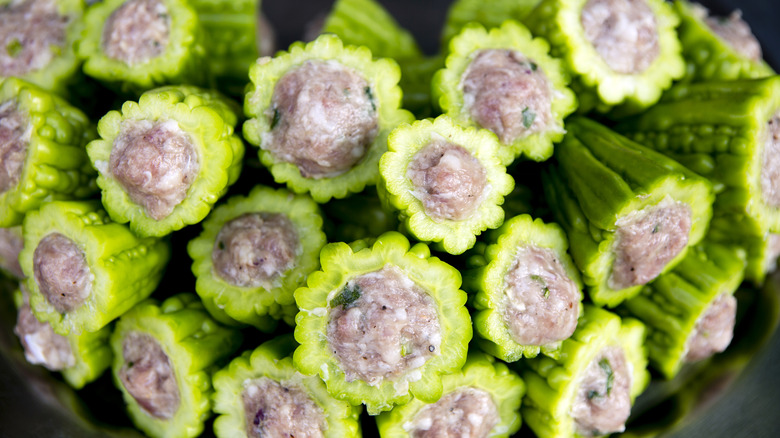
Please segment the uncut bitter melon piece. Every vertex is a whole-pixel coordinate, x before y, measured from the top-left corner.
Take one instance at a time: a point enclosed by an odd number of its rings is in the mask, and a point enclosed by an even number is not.
[[[0,227],[9,227],[21,224],[25,213],[37,209],[43,202],[52,200],[85,198],[96,192],[95,175],[83,146],[94,137],[94,128],[85,114],[62,99],[30,83],[14,78],[6,78],[0,89],[0,118],[3,122],[0,133],[4,139],[0,148]]]
[[[252,325],[267,332],[275,327],[275,320],[283,319],[292,326],[297,310],[292,292],[304,283],[307,276],[319,267],[318,255],[326,240],[322,228],[323,220],[318,205],[305,195],[295,195],[284,189],[277,190],[263,186],[256,186],[248,196],[235,196],[214,210],[203,223],[203,233],[188,244],[188,251],[193,260],[192,270],[196,277],[196,291],[213,317],[221,322],[231,324],[241,323]]]
[[[214,423],[214,432],[218,438],[273,436],[320,436],[326,438],[355,438],[361,436],[358,418],[362,408],[330,396],[323,381],[317,376],[304,376],[294,367],[291,355],[297,346],[292,335],[283,335],[260,346],[253,351],[247,351],[214,375],[214,411],[219,415]]]
[[[367,185],[376,185],[378,160],[387,149],[387,136],[398,124],[412,121],[412,114],[400,108],[402,90],[397,86],[401,71],[395,61],[385,58],[374,60],[368,48],[344,45],[336,35],[324,34],[309,44],[295,43],[287,51],[272,58],[262,58],[249,69],[251,82],[245,100],[245,112],[250,119],[244,124],[243,134],[249,142],[259,147],[260,159],[279,183],[286,183],[289,189],[298,193],[309,192],[318,204],[362,191]]]
[[[672,268],[684,257],[687,249],[703,239],[712,215],[713,189],[709,182],[668,157],[638,144],[591,120],[578,118],[567,122],[568,134],[556,150],[557,167],[551,167],[545,178],[545,193],[558,223],[566,230],[573,259],[582,272],[584,282],[594,303],[614,307],[622,301],[639,293],[643,285]]]
[[[744,278],[757,286],[763,285],[767,275],[775,270],[777,260],[780,255],[780,233],[774,233],[760,226],[757,221],[750,216],[742,214],[720,214],[715,210],[705,241],[715,242],[725,245],[742,247],[746,252],[746,262]]]
[[[466,294],[459,289],[461,281],[460,273],[449,265],[430,255],[429,247],[421,243],[410,248],[409,241],[398,232],[389,232],[378,237],[372,246],[360,241],[351,247],[344,243],[334,243],[324,246],[321,255],[322,270],[310,275],[306,286],[295,291],[296,302],[301,310],[296,317],[295,339],[302,344],[294,353],[295,366],[303,373],[309,375],[319,374],[334,397],[348,401],[354,405],[365,404],[370,415],[374,415],[415,398],[428,402],[435,402],[442,394],[442,376],[460,369],[466,360],[467,346],[472,334],[471,320],[465,306]]]
[[[600,436],[623,431],[634,400],[646,388],[650,377],[647,368],[647,354],[644,346],[646,330],[643,324],[632,318],[622,319],[613,313],[586,304],[579,326],[571,338],[563,342],[561,358],[557,360],[542,356],[524,362],[527,368],[521,375],[527,386],[527,391],[521,412],[526,423],[539,438],[586,437]]]
[[[464,288],[474,296],[470,303],[476,311],[473,315],[475,331],[479,336],[478,345],[488,353],[510,363],[524,357],[534,357],[541,352],[557,359],[562,341],[572,336],[582,309],[582,284],[579,272],[567,252],[568,242],[565,233],[556,223],[547,224],[528,215],[520,215],[507,220],[499,229],[488,234],[490,244],[481,246],[481,251],[475,250],[468,262],[472,269],[464,271]]]
[[[503,164],[508,165],[516,158],[523,157],[542,162],[552,155],[554,142],[560,141],[565,132],[562,120],[577,108],[577,100],[573,92],[568,88],[569,78],[565,72],[561,61],[549,56],[549,43],[540,38],[534,38],[522,24],[508,20],[499,27],[488,30],[479,25],[467,25],[450,43],[450,52],[446,59],[446,67],[435,74],[432,85],[433,102],[439,105],[444,113],[463,124],[489,129],[497,135],[501,143],[499,155]]]
[[[160,304],[152,299],[141,302],[119,319],[110,340],[114,356],[112,368],[115,385],[121,390],[129,414],[135,425],[151,438],[190,438],[199,436],[203,429],[205,420],[210,416],[212,404],[212,374],[241,345],[241,333],[221,326],[210,318],[195,294],[184,293],[169,298]]]
[[[705,243],[693,248],[675,269],[661,276],[644,288],[641,294],[625,302],[624,306],[630,315],[642,321],[647,327],[646,345],[651,365],[658,370],[668,379],[672,379],[684,364],[705,359],[716,353],[724,351],[731,341],[736,317],[737,302],[734,293],[742,281],[745,265],[745,253],[741,248]]]
[[[28,213],[23,226],[24,247],[19,257],[21,266],[27,278],[26,283],[30,296],[30,305],[38,320],[50,323],[57,334],[64,334],[97,331],[147,297],[153,292],[160,280],[170,255],[169,243],[155,238],[138,238],[124,225],[111,221],[98,201],[55,201],[43,205],[40,210]]]
[[[441,116],[433,120],[422,120],[396,128],[388,139],[388,152],[381,158],[379,166],[380,179],[379,192],[385,204],[399,211],[399,219],[407,230],[420,240],[440,243],[444,250],[452,254],[461,254],[475,244],[477,235],[489,228],[497,228],[504,221],[504,212],[501,207],[504,197],[512,191],[515,183],[497,157],[499,146],[494,135],[485,130],[462,127],[447,116]]]
[[[442,33],[443,49],[447,50],[450,40],[459,33],[469,23],[476,22],[488,29],[498,27],[508,19],[523,21],[542,0],[494,0],[490,2],[486,2],[479,0],[456,0],[450,6],[448,10]]]
[[[405,438],[419,436],[442,436],[507,437],[515,433],[521,427],[520,408],[522,398],[525,392],[525,386],[521,378],[504,364],[481,352],[471,352],[462,370],[442,377],[443,395],[436,403],[428,403],[415,399],[404,405],[396,407],[391,411],[380,414],[376,419],[381,438]]]
[[[88,156],[99,173],[97,183],[102,190],[102,202],[114,221],[128,223],[133,231],[142,236],[162,236],[191,224],[197,223],[207,216],[216,202],[237,179],[241,170],[244,147],[243,142],[234,132],[240,112],[236,104],[218,93],[190,86],[167,86],[145,92],[138,101],[125,101],[120,111],[111,111],[101,118],[98,124],[99,139],[92,141],[87,147]]]

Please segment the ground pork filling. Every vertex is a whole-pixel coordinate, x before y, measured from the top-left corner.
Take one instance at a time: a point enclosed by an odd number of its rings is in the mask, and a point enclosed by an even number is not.
[[[46,67],[64,47],[66,38],[66,31],[71,19],[58,13],[57,1],[49,0],[31,0],[21,1],[11,1],[0,7],[0,48],[0,76],[6,77],[15,76],[22,76]]]
[[[164,53],[168,44],[171,24],[171,18],[165,5],[161,0],[127,0],[124,4],[114,11],[107,21],[103,29],[102,42],[103,51],[108,57],[132,66],[146,62]]]
[[[361,74],[334,61],[307,61],[284,75],[275,86],[271,105],[265,114],[271,125],[271,130],[263,140],[263,149],[269,150],[277,160],[294,164],[305,178],[322,178],[335,176],[347,172],[363,158],[377,135],[378,123],[375,92]]]
[[[109,161],[110,171],[113,176],[123,187],[132,201],[143,207],[148,216],[156,220],[163,220],[186,198],[188,190],[195,180],[200,169],[199,158],[191,137],[181,129],[176,121],[125,120],[122,124],[120,133],[114,142]]]
[[[50,324],[37,321],[28,304],[26,303],[18,310],[17,321],[14,331],[20,340],[23,347],[26,360],[30,363],[41,365],[52,371],[60,371],[75,365],[76,361],[67,338],[55,333]]]
[[[242,287],[256,287],[267,285],[293,266],[297,255],[300,251],[300,242],[295,228],[286,215],[279,213],[247,213],[226,223],[217,235],[212,254],[212,260],[215,271],[219,277],[231,284]]]
[[[24,274],[19,263],[19,254],[23,248],[23,239],[21,226],[9,228],[0,228],[0,269],[7,271],[15,277],[19,279],[24,278]]]
[[[28,117],[19,110],[16,102],[12,100],[0,104],[0,194],[10,190],[18,185],[23,171],[32,130]]]
[[[414,187],[412,195],[421,201],[426,214],[436,221],[451,220],[455,221],[469,219],[477,210],[485,194],[487,185],[487,172],[480,162],[464,147],[443,141],[433,141],[415,154],[407,169],[407,176]]]
[[[242,399],[245,413],[247,436],[251,438],[274,437],[316,438],[323,437],[327,426],[322,408],[318,406],[298,384],[287,382],[278,382],[266,377],[245,381],[243,385]]]
[[[34,279],[41,292],[47,300],[58,312],[63,313],[71,311],[82,305],[90,295],[94,278],[87,263],[84,252],[74,241],[63,235],[55,232],[48,235],[41,239],[34,251],[33,258]]]
[[[707,358],[726,349],[732,340],[736,316],[737,300],[733,295],[721,294],[706,310],[699,318],[687,342],[687,349],[684,360],[686,362],[693,362]]]
[[[575,330],[579,314],[579,289],[565,271],[554,251],[550,249],[528,245],[520,248],[511,267],[505,277],[504,304],[504,320],[514,341],[522,345],[544,345],[569,338]]]
[[[623,431],[631,410],[630,390],[631,386],[631,371],[622,348],[618,346],[611,346],[602,349],[596,357],[589,363],[580,379],[571,411],[571,416],[575,423],[576,432],[583,436],[599,436]]]
[[[733,12],[727,17],[717,17],[709,15],[709,10],[700,4],[694,3],[691,6],[694,15],[703,20],[710,29],[727,43],[730,47],[743,56],[754,61],[758,61],[762,60],[762,49],[757,39],[753,34],[749,25],[742,18],[741,11],[737,10]]]
[[[327,331],[330,346],[346,376],[347,381],[362,380],[373,386],[381,384],[385,379],[396,380],[402,376],[411,381],[417,378],[413,371],[423,366],[429,358],[439,354],[441,343],[441,332],[436,305],[433,299],[395,266],[387,265],[381,270],[362,275],[349,281],[344,288],[329,304],[330,318]]]
[[[770,121],[768,121],[766,139],[764,145],[761,175],[761,185],[763,198],[766,203],[773,207],[780,207],[780,113],[776,113]]]
[[[685,204],[667,199],[657,205],[633,212],[618,221],[614,248],[615,258],[609,283],[610,288],[617,290],[633,286],[646,284],[654,279],[663,271],[664,267],[686,247],[692,224],[691,209]]]
[[[498,409],[490,394],[482,389],[465,387],[443,395],[437,402],[426,406],[420,410],[412,421],[403,425],[404,430],[411,436],[415,438],[456,437],[461,438],[483,438],[487,437],[500,420]]]
[[[124,362],[119,372],[119,378],[122,384],[142,409],[152,416],[159,419],[171,419],[176,413],[180,404],[180,396],[175,374],[169,358],[163,350],[157,340],[149,334],[133,331],[127,334],[123,340],[122,351]]]
[[[770,273],[776,270],[778,257],[780,257],[780,234],[774,233],[770,233],[767,237],[767,255],[765,261],[765,272]]]
[[[654,13],[644,0],[588,0],[582,11],[581,20],[586,39],[593,45],[596,51],[610,69],[619,74],[639,74],[648,68],[658,57],[660,53],[658,30]]]
[[[500,49],[479,50],[464,73],[461,82],[464,104],[464,108],[479,125],[496,133],[503,144],[511,144],[517,139],[548,130],[553,122],[551,105],[553,92],[552,87],[544,72],[536,63],[517,51]]]

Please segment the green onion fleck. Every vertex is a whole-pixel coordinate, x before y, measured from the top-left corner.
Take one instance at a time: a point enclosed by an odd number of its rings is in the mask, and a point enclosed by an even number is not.
[[[530,108],[526,107],[522,112],[523,120],[523,126],[527,129],[531,127],[536,117],[536,113],[532,110]]]
[[[330,302],[330,307],[333,308],[343,305],[345,310],[354,307],[354,302],[361,297],[361,291],[359,287],[355,285],[350,287],[349,285],[344,288],[342,292]]]

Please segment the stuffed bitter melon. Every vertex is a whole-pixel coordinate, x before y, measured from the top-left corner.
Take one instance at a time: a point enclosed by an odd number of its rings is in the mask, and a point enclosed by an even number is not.
[[[703,238],[712,215],[713,191],[709,182],[671,159],[631,141],[599,124],[583,118],[567,121],[568,134],[555,153],[559,165],[546,174],[545,192],[557,221],[567,232],[573,259],[583,273],[583,280],[594,303],[613,307],[638,293],[642,286],[673,267],[684,257],[688,247],[696,244]]]
[[[120,223],[129,223],[132,230],[141,236],[162,236],[191,224],[197,223],[207,216],[214,204],[237,179],[241,170],[244,146],[240,138],[234,133],[239,111],[236,105],[218,93],[190,86],[168,86],[148,91],[141,96],[138,102],[126,101],[120,111],[111,111],[102,118],[97,127],[101,138],[90,143],[87,148],[90,159],[99,173],[97,183],[101,187],[103,204],[113,219]]]
[[[203,222],[203,233],[188,244],[188,251],[193,260],[192,270],[197,279],[196,291],[213,317],[222,322],[230,324],[242,323],[252,325],[264,331],[271,331],[275,326],[275,320],[283,319],[292,326],[297,310],[292,292],[304,283],[308,274],[319,267],[318,255],[326,240],[322,227],[323,220],[318,206],[308,196],[291,194],[288,190],[256,186],[247,197],[235,196],[219,207]]]
[[[9,227],[21,224],[26,212],[37,209],[44,201],[88,197],[97,190],[94,181],[94,174],[84,149],[85,143],[94,137],[94,129],[86,115],[60,98],[30,83],[14,78],[6,78],[0,89],[0,117],[3,122],[0,132],[0,155],[3,165],[0,171],[0,227]]]
[[[153,238],[137,238],[126,226],[112,222],[97,201],[58,201],[44,204],[38,211],[28,213],[24,225],[24,248],[19,256],[20,264],[27,278],[26,284],[30,294],[30,305],[35,315],[40,321],[50,323],[56,333],[63,334],[97,331],[150,295],[159,283],[170,254],[169,243]]]
[[[356,404],[365,403],[370,416],[411,400],[412,396],[427,402],[435,402],[442,394],[441,375],[459,370],[466,360],[467,346],[472,334],[471,322],[465,306],[466,294],[460,290],[460,275],[458,271],[431,255],[427,245],[420,243],[410,248],[409,241],[399,233],[391,232],[382,235],[369,247],[367,242],[359,242],[352,248],[343,242],[325,245],[321,255],[322,270],[310,275],[306,286],[295,291],[296,301],[301,310],[296,318],[295,339],[302,344],[294,353],[295,366],[306,375],[319,374],[334,397]]]
[[[376,417],[381,438],[404,438],[420,436],[508,437],[516,432],[521,426],[520,410],[521,400],[525,392],[525,386],[521,378],[502,363],[480,352],[471,352],[462,370],[442,377],[443,395],[436,403],[426,403],[417,399]]]
[[[549,45],[541,38],[534,39],[528,29],[515,21],[507,21],[498,28],[488,30],[478,25],[467,25],[451,42],[445,68],[435,74],[432,85],[434,103],[439,104],[443,112],[462,124],[486,128],[497,134],[502,146],[499,151],[501,161],[505,166],[520,156],[543,162],[553,154],[553,142],[559,142],[564,134],[563,119],[577,108],[577,100],[573,92],[567,87],[569,80],[560,61],[549,56]]]
[[[478,0],[456,0],[450,6],[448,10],[442,33],[443,48],[446,52],[449,45],[449,41],[459,33],[469,23],[476,22],[489,29],[501,26],[507,19],[523,21],[542,0],[496,0],[489,2]]]
[[[261,345],[253,351],[246,352],[214,375],[214,411],[219,415],[213,424],[216,436],[221,438],[279,436],[320,436],[325,438],[360,437],[360,426],[358,420],[361,408],[334,398],[329,394],[323,381],[317,376],[304,376],[294,367],[291,355],[297,346],[292,335],[284,335]]]
[[[706,359],[715,353],[724,351],[732,339],[737,304],[734,293],[742,281],[745,264],[745,252],[738,248],[706,243],[692,249],[675,269],[661,276],[644,288],[641,294],[625,303],[625,308],[629,314],[643,322],[649,328],[646,342],[650,363],[668,379],[673,378],[684,363]]]
[[[513,190],[514,182],[496,156],[499,146],[495,136],[488,131],[462,127],[446,116],[440,116],[433,121],[423,120],[399,127],[388,137],[388,152],[380,159],[379,170],[381,181],[378,192],[386,204],[399,211],[399,219],[410,233],[420,240],[440,243],[444,250],[452,254],[460,254],[474,245],[477,235],[489,228],[497,228],[504,221],[503,198]]]
[[[250,70],[251,84],[245,100],[245,112],[250,118],[244,125],[243,133],[249,142],[260,147],[260,159],[270,170],[277,182],[284,183],[297,193],[310,192],[316,202],[323,203],[332,198],[342,198],[376,183],[378,159],[386,150],[388,133],[399,124],[412,121],[411,113],[400,109],[401,91],[397,84],[400,76],[400,69],[394,61],[387,59],[373,60],[371,52],[365,47],[345,46],[336,35],[325,34],[308,44],[294,43],[288,51],[273,58],[261,58]]]
[[[18,261],[19,255],[23,247],[23,235],[21,226],[16,226],[7,228],[0,228],[0,274],[5,274],[13,279],[20,280],[24,279],[24,274]]]
[[[775,270],[777,260],[780,255],[780,234],[771,232],[761,227],[751,216],[732,214],[717,214],[717,209],[710,223],[710,228],[705,240],[743,248],[746,252],[746,262],[744,278],[757,286],[761,286],[764,282],[767,275]]]
[[[561,358],[557,360],[541,356],[525,361],[528,370],[520,374],[528,387],[521,411],[525,422],[539,438],[553,438],[578,436],[583,437],[599,436],[623,431],[634,400],[646,387],[650,378],[647,368],[647,356],[644,346],[646,328],[639,321],[630,318],[622,319],[613,313],[586,304],[578,329],[571,338],[563,342]]]
[[[152,299],[141,302],[120,318],[111,337],[111,346],[114,353],[113,374],[115,383],[121,391],[131,418],[136,426],[152,438],[187,438],[199,436],[203,429],[203,424],[211,412],[212,383],[211,378],[213,371],[239,347],[241,342],[240,332],[223,327],[211,319],[196,296],[192,294],[179,294],[167,299],[161,304]]]
[[[471,302],[476,312],[473,316],[475,330],[481,338],[479,344],[482,349],[494,356],[509,362],[516,361],[523,357],[534,357],[541,352],[557,359],[562,341],[571,336],[577,325],[577,321],[582,311],[582,283],[577,269],[567,252],[568,244],[565,233],[556,223],[546,224],[540,219],[534,220],[530,215],[520,215],[507,220],[501,228],[489,234],[489,245],[472,255],[469,265],[478,267],[464,272],[464,289],[475,293]]]

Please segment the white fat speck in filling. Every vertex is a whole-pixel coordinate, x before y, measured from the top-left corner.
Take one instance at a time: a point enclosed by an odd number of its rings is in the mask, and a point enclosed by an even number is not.
[[[579,379],[577,390],[570,414],[575,423],[576,432],[583,436],[598,436],[625,431],[625,423],[630,414],[631,408],[630,390],[631,386],[631,368],[626,359],[623,349],[617,345],[603,348],[588,365]]]
[[[0,194],[12,189],[18,185],[22,174],[32,131],[32,127],[26,115],[19,111],[16,101],[10,100],[0,104]]]
[[[195,180],[200,169],[198,153],[189,134],[182,130],[176,121],[124,120],[114,142],[109,161],[110,173],[123,187],[132,201],[141,206],[150,217],[156,220],[163,220],[186,198],[188,190]]]
[[[762,50],[760,45],[747,22],[742,19],[741,11],[737,10],[732,12],[728,17],[722,17],[710,16],[707,8],[697,3],[692,3],[691,6],[693,14],[704,21],[708,27],[734,50],[743,56],[754,61],[760,61],[762,58]]]
[[[656,20],[653,12],[644,0],[588,0],[582,11],[581,22],[587,40],[592,44],[599,55],[611,70],[621,74],[639,74],[648,68],[660,55],[659,39]]]
[[[657,277],[668,263],[678,255],[687,245],[692,223],[691,210],[689,205],[666,198],[658,204],[629,214],[618,221],[614,249],[615,257],[608,286],[616,290],[648,283]]]
[[[478,159],[462,146],[442,141],[433,141],[415,154],[407,169],[407,176],[411,181],[414,188],[412,195],[421,201],[426,214],[436,221],[451,220],[455,221],[468,219],[475,213],[485,196],[487,184],[487,172]]]
[[[579,314],[579,291],[575,283],[569,278],[555,253],[550,249],[527,245],[519,249],[512,265],[505,277],[504,304],[504,320],[514,341],[522,345],[542,345],[563,340],[571,336],[576,327]]]
[[[763,198],[766,203],[773,207],[780,207],[780,113],[776,113],[767,123],[767,131],[764,144],[761,175],[761,186]]]
[[[19,308],[16,325],[14,331],[23,346],[25,358],[29,363],[41,365],[52,371],[60,371],[75,365],[76,361],[67,338],[55,333],[50,324],[38,321],[32,312],[29,306],[27,291],[21,286],[24,299],[24,304]]]
[[[501,49],[486,49],[475,52],[472,60],[463,75],[460,87],[463,93],[463,109],[481,126],[494,132],[504,144],[511,144],[517,139],[558,127],[551,127],[553,120],[551,107],[553,92],[552,87],[544,71],[533,61],[517,51]]]
[[[292,267],[297,256],[301,251],[298,235],[293,225],[286,215],[279,213],[269,213],[264,212],[244,214],[226,223],[221,229],[216,238],[212,254],[213,269],[219,277],[231,284],[243,287],[257,287],[271,284],[283,273]]]
[[[447,437],[470,438],[486,438],[500,421],[500,417],[497,406],[489,393],[481,389],[470,387],[464,387],[443,395],[437,402],[423,407],[411,421],[404,424],[403,428],[413,438],[443,438]]]
[[[175,374],[169,358],[155,338],[148,334],[135,331],[131,331],[124,337],[122,344],[122,353],[124,362],[119,372],[119,378],[122,384],[143,410],[153,417],[160,419],[171,419],[176,413],[180,405],[180,396]]]
[[[345,374],[347,381],[361,380],[375,387],[385,380],[397,380],[403,377],[420,378],[414,371],[423,366],[429,358],[439,354],[441,343],[441,330],[435,302],[426,292],[411,280],[399,268],[387,264],[383,269],[357,277],[347,282],[346,286],[330,300],[330,317],[327,330],[329,345]]]
[[[24,278],[24,274],[19,263],[19,254],[23,248],[22,226],[7,228],[0,228],[0,269],[4,270],[18,279]]]
[[[57,2],[50,0],[13,0],[0,7],[0,77],[21,76],[40,70],[49,65],[59,51],[64,48],[66,36],[66,30],[72,18],[58,14]]]
[[[171,18],[165,5],[161,0],[128,0],[112,13],[104,26],[102,38],[102,46],[106,56],[132,66],[146,62],[164,53],[168,44],[171,24]]]
[[[731,294],[721,294],[717,299],[713,301],[697,321],[693,331],[687,341],[684,361],[693,362],[707,358],[726,349],[732,340],[736,317],[737,299]]]
[[[48,235],[41,239],[34,251],[33,258],[34,279],[44,297],[58,312],[63,313],[71,311],[81,306],[91,294],[94,277],[86,260],[84,252],[74,241],[63,235],[55,232]]]
[[[265,112],[272,129],[264,136],[261,147],[271,152],[277,160],[295,164],[305,178],[323,178],[336,176],[347,172],[363,158],[378,133],[377,103],[375,93],[371,86],[361,74],[335,61],[308,61],[286,73],[275,85],[271,106]]]
[[[327,426],[323,409],[314,402],[300,385],[292,382],[278,382],[266,377],[248,380],[243,383],[243,391],[241,395],[245,413],[247,436],[251,438],[273,437],[318,438],[323,437]]]

